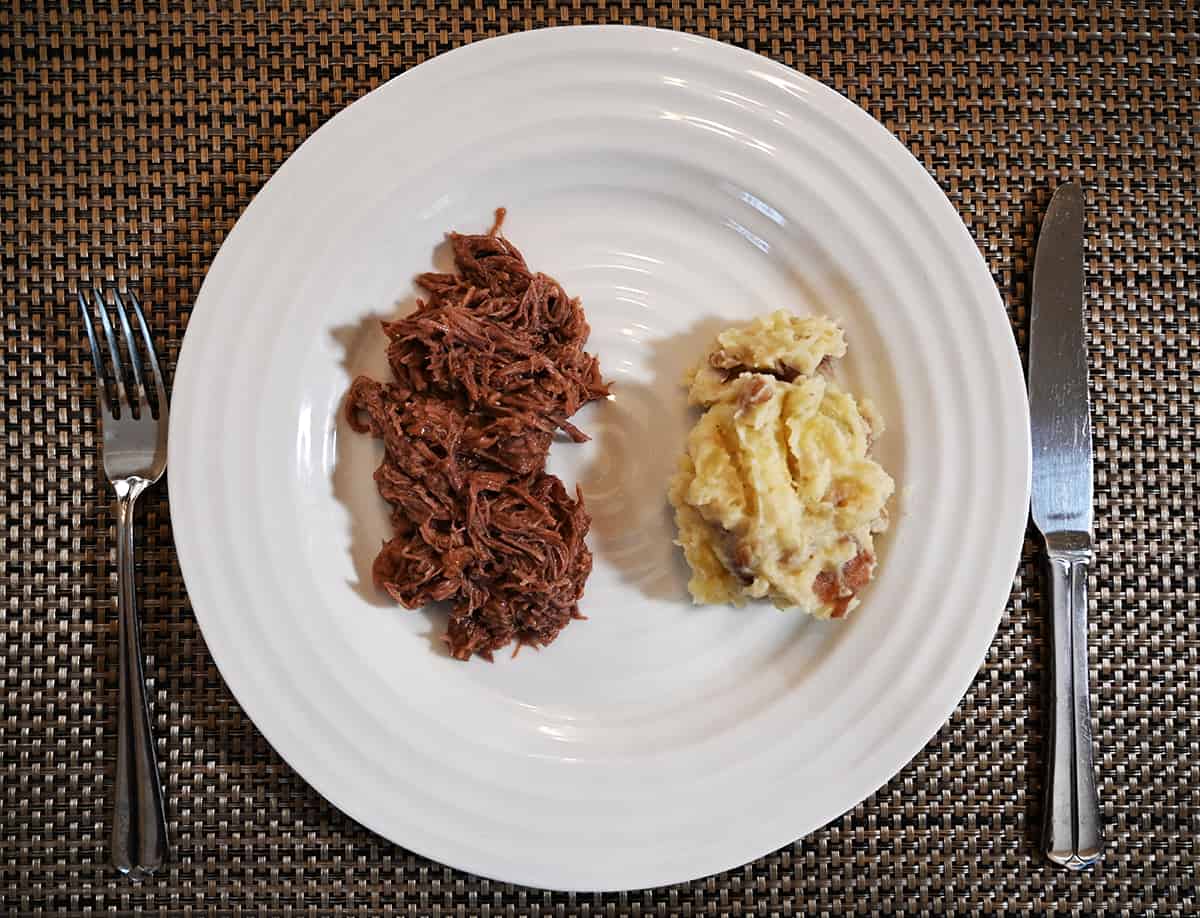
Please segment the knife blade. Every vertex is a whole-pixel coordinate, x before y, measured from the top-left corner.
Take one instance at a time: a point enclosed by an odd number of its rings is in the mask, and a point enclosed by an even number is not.
[[[1049,860],[1073,870],[1083,869],[1100,858],[1101,830],[1093,763],[1087,652],[1087,580],[1092,551],[1093,468],[1086,343],[1083,318],[1083,261],[1084,197],[1079,184],[1068,183],[1055,190],[1039,235],[1035,258],[1030,331],[1029,390],[1033,460],[1031,510],[1034,523],[1043,536],[1049,565],[1053,640],[1053,672],[1043,848]]]
[[[1032,488],[1033,519],[1041,533],[1066,532],[1090,533],[1092,522],[1093,480],[1091,426],[1088,387],[1088,363],[1083,321],[1083,237],[1084,203],[1080,185],[1073,183],[1061,185],[1053,195],[1039,234],[1034,267],[1028,376],[1033,457]]]

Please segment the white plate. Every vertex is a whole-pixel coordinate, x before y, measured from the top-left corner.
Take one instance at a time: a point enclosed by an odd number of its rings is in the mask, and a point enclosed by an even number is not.
[[[850,809],[894,775],[942,726],[978,670],[1007,599],[1026,521],[1030,456],[1024,384],[1010,328],[987,268],[954,210],[925,171],[885,129],[834,91],[754,54],[678,33],[613,27],[538,31],[474,44],[422,65],[360,99],[308,139],[255,198],[221,248],[195,304],[175,382],[170,449],[172,519],[181,563],[204,638],[233,693],[278,752],[338,808],[393,841],[442,862],[494,878],[562,889],[599,890],[670,884],[736,866],[790,842]],[[370,587],[369,564],[389,527],[371,478],[380,446],[345,429],[338,406],[353,374],[385,370],[378,320],[404,309],[446,230],[483,231],[498,204],[510,208],[505,230],[531,262],[583,298],[603,370],[615,383],[615,402],[590,405],[575,420],[595,441],[554,446],[550,469],[583,486],[593,513],[595,566],[581,607],[590,620],[573,623],[552,647],[511,660],[454,662],[439,647],[442,619],[387,603]],[[853,389],[875,398],[890,426],[877,454],[899,483],[892,531],[881,541],[881,574],[850,621],[823,623],[767,608],[692,607],[663,492],[691,422],[678,379],[717,328],[779,307],[827,313],[844,323],[851,349],[839,372]]]

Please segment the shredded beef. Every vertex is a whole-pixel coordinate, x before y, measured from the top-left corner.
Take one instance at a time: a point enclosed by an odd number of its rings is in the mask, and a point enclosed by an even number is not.
[[[425,273],[415,279],[428,294],[411,316],[383,324],[394,381],[384,383],[361,375],[352,383],[345,406],[351,428],[383,439],[386,454],[374,477],[381,495],[391,504],[394,536],[384,544],[373,566],[376,584],[409,609],[442,600],[452,604],[446,640],[455,658],[486,657],[507,644],[545,646],[574,618],[582,618],[577,606],[593,561],[584,540],[590,524],[581,492],[572,497],[558,478],[545,472],[546,456],[558,429],[578,443],[588,438],[567,420],[585,403],[608,394],[596,358],[583,350],[589,331],[581,306],[552,278],[529,270],[521,253],[499,233],[504,211],[499,209],[493,230],[483,235],[449,234],[457,273]]]

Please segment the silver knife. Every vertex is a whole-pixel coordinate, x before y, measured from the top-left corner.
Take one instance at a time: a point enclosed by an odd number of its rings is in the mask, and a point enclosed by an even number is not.
[[[1034,268],[1028,380],[1033,452],[1032,519],[1044,538],[1050,573],[1053,631],[1053,678],[1043,850],[1051,861],[1077,871],[1100,859],[1102,837],[1093,762],[1087,655],[1087,577],[1092,554],[1093,466],[1087,359],[1083,319],[1083,255],[1084,199],[1080,185],[1070,182],[1055,190],[1039,234]]]

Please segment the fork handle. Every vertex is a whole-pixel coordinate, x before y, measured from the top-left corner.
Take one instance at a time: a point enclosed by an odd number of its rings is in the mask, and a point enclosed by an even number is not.
[[[137,498],[149,483],[139,479],[113,482],[117,492],[116,513],[117,522],[119,659],[118,750],[115,783],[115,801],[111,845],[112,862],[119,871],[136,879],[155,872],[165,860],[168,846],[164,806],[145,689],[134,576],[134,512]]]
[[[1100,815],[1094,775],[1088,676],[1087,633],[1087,577],[1091,554],[1090,537],[1085,533],[1060,533],[1047,537],[1047,552],[1050,570],[1053,632],[1053,676],[1046,807],[1043,843],[1045,854],[1051,861],[1072,870],[1084,869],[1098,860],[1101,853]]]

